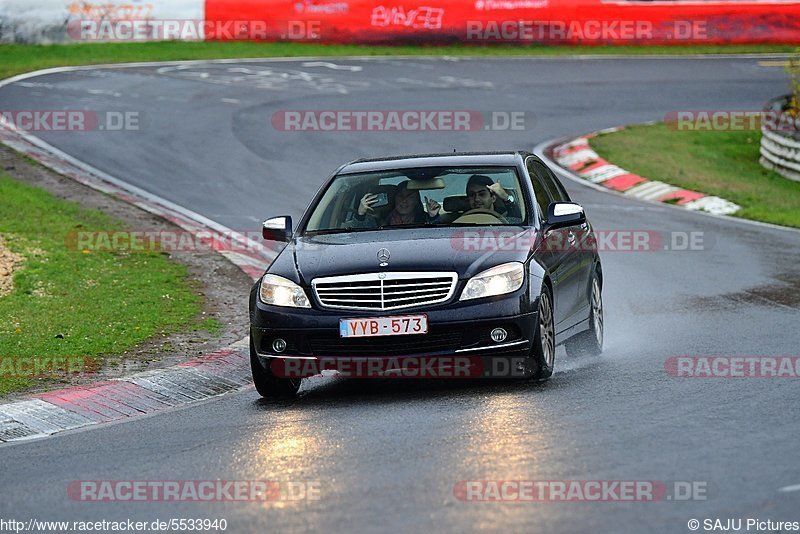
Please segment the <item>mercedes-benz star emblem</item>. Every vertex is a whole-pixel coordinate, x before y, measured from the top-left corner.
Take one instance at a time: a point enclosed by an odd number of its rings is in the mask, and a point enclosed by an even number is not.
[[[390,252],[387,248],[383,248],[378,251],[377,256],[381,267],[388,266],[388,261],[390,258]]]

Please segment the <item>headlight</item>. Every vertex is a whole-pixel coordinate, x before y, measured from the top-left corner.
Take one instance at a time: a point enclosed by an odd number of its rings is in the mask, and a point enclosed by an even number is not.
[[[265,274],[262,279],[259,293],[260,299],[263,303],[277,306],[307,308],[311,307],[304,290],[299,286],[293,282],[285,278],[275,275],[269,274]]]
[[[515,291],[522,286],[524,279],[524,264],[517,262],[511,262],[494,267],[480,273],[471,278],[467,283],[462,293],[460,300],[467,300],[492,296],[507,294]]]

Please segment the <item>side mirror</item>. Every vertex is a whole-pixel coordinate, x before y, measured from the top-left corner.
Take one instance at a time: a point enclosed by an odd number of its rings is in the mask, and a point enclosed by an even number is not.
[[[290,216],[282,216],[269,219],[263,222],[262,229],[262,235],[265,240],[284,242],[290,241],[292,234],[292,220]]]
[[[586,219],[585,213],[583,207],[576,203],[566,202],[554,202],[549,205],[546,223],[547,229],[553,229],[578,225],[584,223]]]

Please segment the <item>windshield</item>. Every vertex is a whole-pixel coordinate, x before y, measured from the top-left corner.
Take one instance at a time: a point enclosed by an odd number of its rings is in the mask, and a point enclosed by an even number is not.
[[[496,225],[519,225],[526,220],[525,202],[516,169],[512,167],[460,167],[456,168],[415,168],[359,174],[346,174],[335,177],[310,216],[305,232],[327,232],[385,228],[425,226]]]

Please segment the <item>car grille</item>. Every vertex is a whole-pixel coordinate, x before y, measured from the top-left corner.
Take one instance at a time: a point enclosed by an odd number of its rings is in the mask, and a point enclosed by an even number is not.
[[[463,333],[459,330],[444,330],[439,332],[432,331],[427,334],[421,335],[387,336],[364,338],[341,338],[336,335],[314,335],[309,338],[310,347],[315,356],[345,357],[368,356],[378,357],[383,356],[396,356],[426,354],[440,352],[453,352],[461,347]]]
[[[395,310],[444,302],[448,300],[454,292],[457,279],[457,273],[390,273],[375,273],[315,279],[312,284],[317,299],[324,307],[339,309],[370,310]]]

